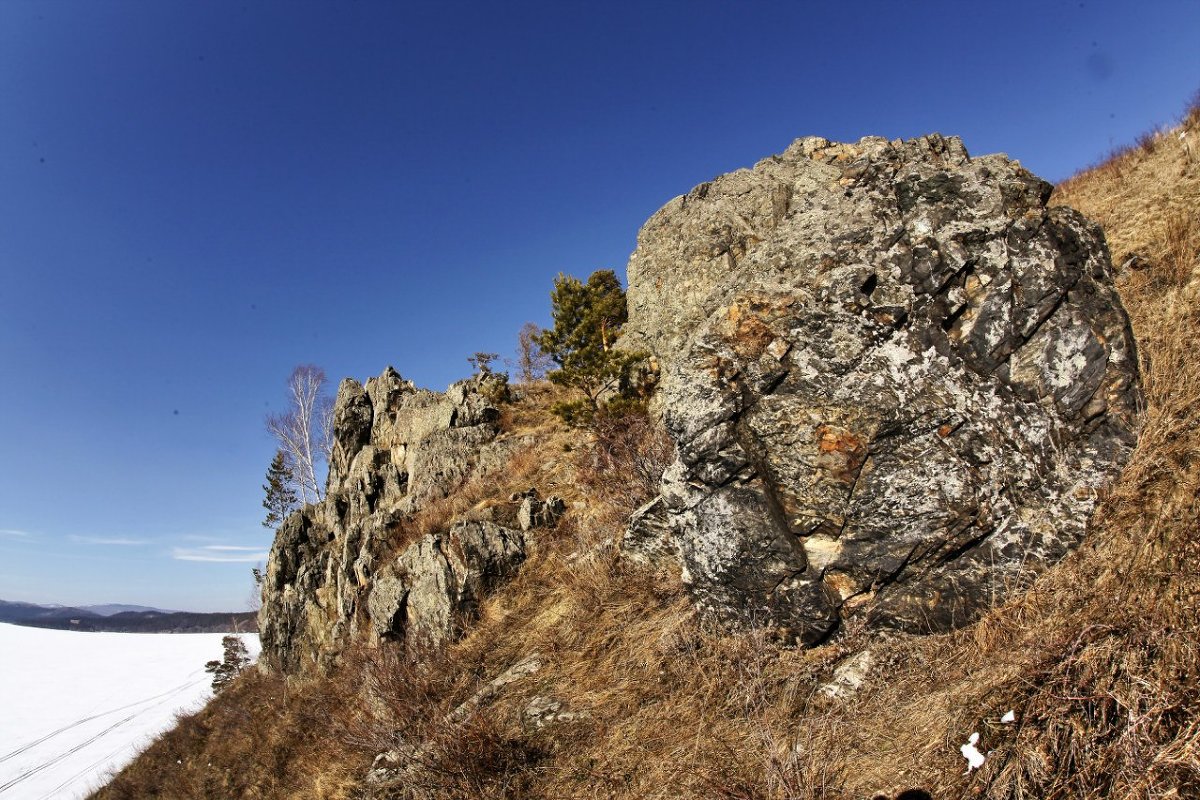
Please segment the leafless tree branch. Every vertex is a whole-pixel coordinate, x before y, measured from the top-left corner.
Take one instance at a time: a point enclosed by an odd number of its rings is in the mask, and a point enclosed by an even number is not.
[[[319,501],[323,495],[322,481],[318,480],[318,467],[328,461],[332,443],[332,400],[323,391],[327,383],[326,375],[320,367],[309,364],[296,367],[287,381],[289,410],[281,413],[268,414],[265,419],[267,430],[275,437],[284,453],[302,501],[306,503]]]

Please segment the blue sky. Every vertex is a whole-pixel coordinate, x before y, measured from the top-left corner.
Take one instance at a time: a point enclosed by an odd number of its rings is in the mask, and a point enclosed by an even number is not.
[[[282,407],[284,381],[295,364],[316,362],[332,376],[366,378],[390,364],[420,384],[438,389],[469,372],[465,356],[480,349],[510,353],[524,321],[546,322],[554,275],[623,267],[641,223],[667,200],[714,176],[780,151],[801,135],[910,137],[933,131],[961,135],[972,154],[1005,151],[1051,181],[1063,178],[1154,125],[1171,122],[1200,85],[1200,2],[1118,2],[598,3],[169,2],[0,1],[0,599],[65,603],[125,602],[200,610],[243,609],[253,564],[269,546],[271,533],[260,526],[263,476],[275,447],[261,426],[264,413]]]

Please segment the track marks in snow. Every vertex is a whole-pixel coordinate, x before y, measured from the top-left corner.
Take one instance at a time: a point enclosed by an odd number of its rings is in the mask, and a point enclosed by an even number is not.
[[[189,676],[189,680],[167,692],[105,712],[87,717],[69,724],[26,745],[1,758],[0,762],[6,761],[59,735],[75,729],[87,723],[106,716],[154,701],[152,705],[128,715],[81,742],[63,752],[53,754],[49,759],[28,770],[0,785],[0,795],[47,769],[55,766],[130,722],[146,714],[187,690],[207,682],[202,669]]]
[[[196,710],[211,695],[209,676],[203,671],[204,662],[221,657],[221,634],[118,634],[44,630],[0,624],[0,652],[10,656],[0,660],[0,800],[75,800],[86,796],[164,730],[172,726],[177,713]],[[257,636],[244,636],[252,654],[258,649]]]
[[[72,729],[91,721],[141,705],[150,701],[174,695],[195,684],[195,676],[189,676],[189,680],[173,689],[150,698],[133,702],[120,707],[79,719],[45,735],[10,752],[0,756],[0,764],[4,763],[26,751]],[[0,787],[1,792],[4,787]]]

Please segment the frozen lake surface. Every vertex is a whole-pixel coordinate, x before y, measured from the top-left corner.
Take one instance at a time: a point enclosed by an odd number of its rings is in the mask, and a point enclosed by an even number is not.
[[[177,713],[199,709],[211,696],[211,676],[204,671],[205,662],[223,657],[222,634],[149,634],[95,633],[49,630],[0,624],[0,800],[66,800],[85,797],[123,766],[162,731],[172,726]],[[259,646],[257,634],[241,634],[251,655],[257,655]]]

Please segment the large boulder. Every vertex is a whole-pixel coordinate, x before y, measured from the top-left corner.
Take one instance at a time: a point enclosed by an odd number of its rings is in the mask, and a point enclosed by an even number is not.
[[[625,346],[652,351],[662,371],[658,407],[679,454],[663,479],[661,502],[635,520],[629,542],[673,541],[654,552],[677,552],[698,604],[721,618],[772,626],[807,643],[821,640],[850,614],[868,614],[875,623],[910,630],[942,630],[963,623],[1069,551],[1082,538],[1098,492],[1117,475],[1135,442],[1140,398],[1137,359],[1127,318],[1113,287],[1108,253],[1100,230],[1071,209],[1045,206],[1052,187],[1001,154],[971,159],[959,141],[934,135],[905,142],[870,138],[848,145],[811,137],[794,142],[784,153],[697,187],[659,210],[644,226],[628,268],[630,315]]]

